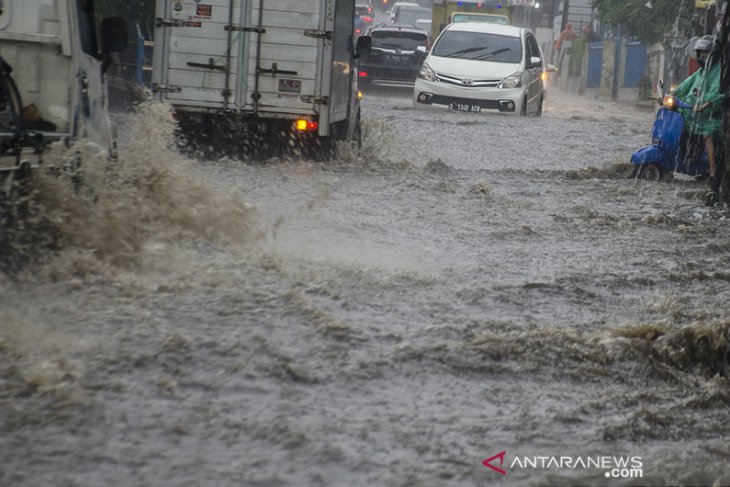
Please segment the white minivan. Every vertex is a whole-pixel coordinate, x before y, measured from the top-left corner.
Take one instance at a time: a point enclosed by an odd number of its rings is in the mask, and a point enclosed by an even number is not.
[[[425,58],[414,87],[414,104],[415,108],[434,107],[445,107],[456,111],[479,112],[484,111],[515,112],[521,115],[541,116],[544,97],[543,73],[545,69],[544,57],[533,32],[527,28],[481,22],[450,23],[442,32]]]

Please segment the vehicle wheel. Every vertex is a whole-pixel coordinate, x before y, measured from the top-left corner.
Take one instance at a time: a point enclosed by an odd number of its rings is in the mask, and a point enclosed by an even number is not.
[[[526,116],[527,114],[527,98],[526,96],[523,100],[520,112],[520,116]]]
[[[541,97],[539,103],[537,110],[535,114],[536,117],[540,117],[542,116],[543,106],[543,97]]]
[[[650,181],[659,181],[662,179],[664,172],[657,164],[646,164],[638,167],[635,171],[635,177],[645,180]]]

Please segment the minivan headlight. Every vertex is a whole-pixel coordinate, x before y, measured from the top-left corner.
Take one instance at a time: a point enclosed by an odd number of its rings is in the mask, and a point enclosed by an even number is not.
[[[424,63],[421,68],[418,75],[419,78],[427,81],[436,82],[437,80],[436,73],[428,64]]]
[[[516,72],[502,80],[502,81],[498,86],[498,88],[503,89],[509,89],[518,88],[522,86],[521,80],[522,76],[522,72]]]

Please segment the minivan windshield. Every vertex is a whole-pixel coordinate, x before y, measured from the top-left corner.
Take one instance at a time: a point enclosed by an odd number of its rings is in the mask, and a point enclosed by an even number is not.
[[[454,30],[446,30],[440,37],[432,49],[432,55],[434,56],[517,64],[522,61],[522,45],[521,38],[517,37],[477,32],[469,32]]]

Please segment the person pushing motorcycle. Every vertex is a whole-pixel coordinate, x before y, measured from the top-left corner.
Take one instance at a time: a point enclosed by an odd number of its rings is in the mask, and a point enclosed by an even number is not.
[[[721,64],[718,59],[713,59],[714,45],[715,41],[712,36],[706,35],[697,40],[694,47],[696,58],[700,68],[682,82],[673,92],[676,97],[683,100],[694,108],[690,109],[680,109],[685,119],[688,135],[703,136],[709,165],[709,177],[712,190],[717,192],[719,188],[719,179],[717,175],[717,168],[715,140],[719,139],[722,133],[723,126],[722,103],[724,96],[720,89],[721,69]]]

